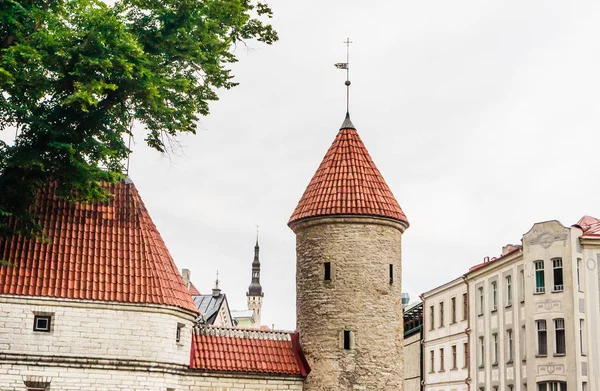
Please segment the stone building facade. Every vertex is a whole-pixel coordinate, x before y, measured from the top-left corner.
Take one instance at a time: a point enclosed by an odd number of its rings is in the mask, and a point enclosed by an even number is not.
[[[296,235],[297,269],[296,273],[297,323],[303,349],[312,370],[306,381],[305,390],[310,391],[377,390],[399,391],[403,389],[403,338],[401,288],[401,244],[402,234],[408,226],[408,220],[369,155],[348,116],[299,202],[288,224]]]

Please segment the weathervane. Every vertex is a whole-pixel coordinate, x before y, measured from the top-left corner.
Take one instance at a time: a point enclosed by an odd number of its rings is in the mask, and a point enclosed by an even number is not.
[[[348,38],[342,43],[345,43],[347,47],[347,61],[344,63],[337,63],[336,62],[335,67],[339,69],[345,69],[347,72],[347,79],[345,82],[345,84],[347,88],[347,114],[349,111],[349,88],[351,84],[350,80],[349,79],[349,48],[351,43],[354,43]]]

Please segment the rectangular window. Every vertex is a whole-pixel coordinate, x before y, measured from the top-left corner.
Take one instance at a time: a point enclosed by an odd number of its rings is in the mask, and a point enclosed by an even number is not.
[[[34,331],[45,332],[50,332],[51,330],[51,316],[47,315],[35,315],[34,318],[34,325],[33,329]]]
[[[563,274],[562,259],[558,258],[552,260],[553,266],[553,278],[554,280],[553,291],[557,292],[562,291],[563,291]]]
[[[586,334],[585,321],[584,319],[580,319],[580,328],[579,332],[580,336],[580,345],[581,355],[584,356],[587,354],[587,339]]]
[[[479,315],[483,315],[484,307],[484,296],[483,287],[479,287],[478,289],[479,299]]]
[[[583,382],[582,385],[582,391],[588,391],[587,382]]]
[[[519,336],[519,341],[520,353],[522,361],[525,362],[527,357],[526,340],[526,329],[524,324],[521,328],[521,332]]]
[[[510,276],[506,276],[505,281],[506,279],[506,306],[508,307],[512,305],[512,276],[508,275]]]
[[[498,363],[498,335],[499,334],[496,333],[492,334],[493,340],[493,365],[497,365]]]
[[[458,346],[454,345],[452,347],[452,369],[457,369],[457,347]]]
[[[485,351],[484,338],[482,335],[480,338],[479,336],[479,340],[480,358],[480,368],[483,368],[485,365]]]
[[[451,300],[451,320],[452,324],[456,323],[456,297],[452,297]]]
[[[577,278],[578,290],[583,293],[583,289],[581,275],[581,265],[582,261],[581,259],[577,259]]]
[[[497,310],[497,282],[495,281],[491,283],[492,295],[492,312]]]
[[[182,330],[183,329],[185,325],[181,323],[179,323],[177,324],[176,335],[176,341],[178,344],[181,340],[181,336]]]
[[[329,262],[325,262],[324,265],[324,280],[326,281],[330,281],[331,279],[331,263]]]
[[[467,368],[468,367],[469,359],[469,350],[468,343],[464,342],[466,343],[463,343],[463,351],[463,368]]]
[[[389,264],[389,283],[392,284],[393,284],[394,279],[393,268],[393,264]]]
[[[444,349],[442,348],[439,349],[440,353],[440,372],[441,372],[445,371],[444,362]]]
[[[349,330],[344,330],[344,349],[346,350],[350,350],[351,348],[351,331]]]
[[[520,270],[520,286],[521,288],[519,293],[521,302],[522,304],[525,300],[525,281],[524,270]]]
[[[536,261],[535,264],[535,274],[536,288],[535,292],[538,293],[544,293],[545,291],[545,283],[544,266],[544,262],[542,261]]]
[[[514,347],[513,340],[513,331],[511,330],[507,330],[507,362],[512,364],[513,360],[513,345]]]
[[[430,306],[430,330],[434,330],[435,326],[434,315],[434,306]]]
[[[547,321],[543,320],[536,321],[537,331],[537,356],[547,356],[547,333],[546,322]]]
[[[555,354],[562,355],[566,354],[566,347],[565,332],[564,319],[554,319],[555,333]]]
[[[464,293],[463,296],[463,319],[461,320],[467,320],[468,312],[468,298],[467,293]]]
[[[431,350],[430,353],[430,373],[433,373],[435,369],[435,354],[434,350]]]
[[[444,325],[444,303],[442,302],[439,303],[440,311],[440,327],[443,327]]]

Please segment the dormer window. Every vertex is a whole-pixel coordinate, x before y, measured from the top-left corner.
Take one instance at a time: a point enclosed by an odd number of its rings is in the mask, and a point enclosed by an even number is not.
[[[34,318],[34,325],[33,329],[34,331],[43,332],[50,332],[51,330],[51,318],[53,318],[49,315],[35,315]]]

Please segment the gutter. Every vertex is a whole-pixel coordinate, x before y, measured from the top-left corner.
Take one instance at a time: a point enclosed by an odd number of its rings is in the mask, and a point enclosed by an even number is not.
[[[471,318],[470,313],[470,295],[469,286],[467,278],[468,273],[462,276],[463,281],[466,285],[467,291],[467,327],[464,331],[467,337],[467,344],[469,352],[467,363],[467,378],[465,379],[465,383],[467,386],[467,390],[470,390],[471,374],[471,352],[470,335],[471,331],[470,322]]]

